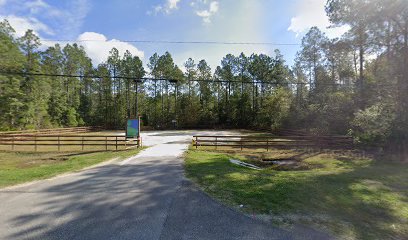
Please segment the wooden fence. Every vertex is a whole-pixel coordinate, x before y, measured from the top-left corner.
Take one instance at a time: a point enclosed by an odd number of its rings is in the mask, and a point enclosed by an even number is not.
[[[3,149],[1,150],[30,151],[37,151],[41,146],[43,151],[61,151],[62,148],[66,148],[65,150],[73,151],[74,150],[80,150],[84,151],[86,146],[90,150],[112,150],[127,149],[141,146],[141,139],[128,139],[124,136],[110,135],[90,135],[52,134],[0,134],[0,145]],[[4,147],[8,147],[8,149],[4,149]],[[71,148],[76,146],[78,148]]]
[[[353,148],[353,139],[348,136],[215,136],[197,135],[193,137],[193,145],[197,148],[200,146],[208,146],[217,148],[218,147],[230,147],[243,149],[244,148],[266,148],[267,152],[271,148],[326,148],[349,149]]]
[[[70,133],[83,133],[88,132],[101,130],[101,127],[74,127],[70,128],[60,128],[46,129],[30,130],[12,131],[8,131],[0,132],[0,135],[7,135],[26,134],[51,134]]]

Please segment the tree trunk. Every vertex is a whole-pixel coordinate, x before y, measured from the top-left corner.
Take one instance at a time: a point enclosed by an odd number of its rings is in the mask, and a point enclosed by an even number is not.
[[[354,69],[354,73],[356,77],[358,75],[357,62],[357,58],[355,50],[353,50],[353,57]],[[355,76],[354,80],[357,81],[357,79]]]
[[[365,103],[364,88],[365,87],[364,80],[364,59],[364,48],[362,44],[360,42],[359,51],[359,60],[360,64],[359,73],[359,83],[360,101],[360,105],[363,109]]]
[[[135,84],[135,118],[138,118],[139,116],[138,100],[138,83],[136,79]]]
[[[403,62],[401,66],[401,76],[398,82],[399,96],[399,107],[398,111],[400,116],[399,123],[402,127],[402,139],[400,139],[401,143],[401,153],[400,153],[402,161],[407,161],[408,155],[408,127],[406,123],[408,122],[408,99],[406,95],[408,91],[408,33],[408,20],[405,25],[404,34],[403,32],[404,38],[404,43],[402,52],[403,56],[402,55]]]

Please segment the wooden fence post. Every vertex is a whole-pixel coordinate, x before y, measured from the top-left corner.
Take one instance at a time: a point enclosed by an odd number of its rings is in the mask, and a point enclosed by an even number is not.
[[[60,136],[58,136],[58,151],[60,151]]]
[[[14,136],[12,136],[12,150],[14,150]]]
[[[269,151],[269,139],[267,139],[267,151]]]
[[[37,142],[36,135],[34,135],[34,141],[35,149],[35,153],[37,150]]]
[[[115,143],[116,150],[117,152],[118,148],[118,140],[116,135],[115,139],[116,145]]]
[[[105,148],[107,152],[108,149],[108,138],[106,135],[105,140]]]
[[[215,137],[215,148],[217,151],[217,145],[218,137]]]
[[[82,136],[82,151],[84,151],[84,136]]]
[[[196,150],[198,147],[198,137],[196,135],[195,139],[196,137],[195,145],[196,143]]]

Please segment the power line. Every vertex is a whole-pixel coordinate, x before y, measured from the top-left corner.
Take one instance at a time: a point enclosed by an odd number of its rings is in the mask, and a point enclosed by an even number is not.
[[[142,77],[115,76],[107,75],[81,75],[59,74],[35,73],[30,72],[24,73],[26,72],[18,72],[0,71],[0,74],[8,75],[29,76],[55,77],[80,78],[96,78],[100,79],[104,78],[123,79],[135,81],[139,82],[146,81],[168,81],[171,83],[175,83],[183,81],[179,79],[164,78]],[[210,79],[212,80],[204,79],[186,79],[186,81],[195,82],[221,83],[240,83],[255,84],[278,85],[313,85],[313,84],[321,86],[351,86],[352,84],[347,85],[339,83],[320,83],[316,84],[316,83],[310,84],[312,83],[298,82],[287,82],[283,83],[279,82],[272,82],[261,80],[246,81],[230,80],[218,80]],[[378,87],[385,86],[395,86],[395,84],[374,84]]]
[[[240,42],[218,41],[180,41],[160,40],[117,40],[121,42],[132,43],[142,43],[165,44],[196,44],[219,45],[263,45],[284,46],[299,46],[302,44],[298,43],[285,43],[263,42]],[[106,42],[106,40],[90,39],[73,40],[59,39],[54,40],[48,39],[41,39],[41,41],[48,42],[65,42],[69,43],[92,42]]]
[[[99,78],[97,79],[106,78],[123,79],[137,81],[168,81],[174,83],[181,81],[180,79],[163,78],[141,77],[114,76],[107,75],[103,76],[99,75],[81,75],[59,74],[36,73],[28,72],[27,73],[21,72],[14,72],[0,71],[0,74],[10,75],[29,76],[57,77],[80,78]],[[240,83],[263,84],[280,85],[295,84],[306,85],[309,83],[287,83],[271,82],[267,82],[259,80],[249,81],[225,80],[207,80],[193,79],[189,79],[185,81],[198,82],[213,82],[224,83]]]
[[[182,81],[179,79],[163,78],[141,77],[116,76],[104,75],[106,76],[96,75],[89,75],[55,74],[44,73],[20,72],[14,72],[0,71],[0,74],[11,75],[26,76],[30,76],[53,77],[57,77],[80,78],[106,78],[123,79],[137,81],[168,81],[173,83],[178,82]],[[308,84],[306,83],[286,83],[270,82],[266,82],[259,80],[249,81],[219,80],[189,79],[185,81],[198,82],[208,82],[231,83],[240,83],[263,84],[281,85],[292,84]]]
[[[58,77],[79,78],[113,78],[117,79],[138,80],[146,80],[167,81],[178,81],[174,79],[162,78],[136,77],[116,76],[104,75],[106,76],[100,75],[87,75],[57,74],[38,73],[26,72],[28,73],[20,72],[16,72],[0,71],[0,74],[10,75],[29,76],[35,76],[54,77]]]

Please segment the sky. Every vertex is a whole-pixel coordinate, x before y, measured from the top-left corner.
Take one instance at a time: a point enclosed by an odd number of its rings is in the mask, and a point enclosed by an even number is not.
[[[332,28],[324,11],[325,0],[131,0],[0,0],[0,20],[7,19],[16,31],[16,37],[22,36],[27,29],[32,29],[42,40],[43,48],[59,43],[63,44],[76,42],[84,47],[88,55],[96,65],[105,61],[112,47],[116,47],[122,55],[127,49],[134,55],[139,56],[146,65],[150,56],[155,53],[162,54],[167,51],[171,53],[176,64],[183,69],[183,63],[190,57],[197,62],[204,58],[214,70],[224,56],[229,53],[238,55],[242,52],[247,55],[254,53],[263,53],[273,56],[275,48],[280,50],[288,64],[292,65],[303,36],[313,26],[317,26],[330,37],[338,37],[347,31],[347,27],[337,28]],[[157,41],[190,42],[237,42],[295,44],[295,45],[246,44],[235,45],[227,44],[157,43]]]

